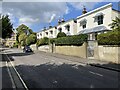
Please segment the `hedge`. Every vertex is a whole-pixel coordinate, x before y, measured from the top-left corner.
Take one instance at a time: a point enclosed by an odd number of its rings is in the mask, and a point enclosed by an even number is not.
[[[63,37],[57,38],[54,40],[56,45],[59,46],[67,45],[70,46],[68,45],[80,46],[86,41],[87,41],[88,36],[85,34],[79,34],[81,35],[76,35]]]
[[[42,38],[38,40],[37,41],[36,45],[39,46],[44,45],[48,45],[49,43],[49,38],[45,37],[43,38]]]
[[[60,32],[57,34],[57,38],[64,37],[68,36],[63,32]]]
[[[101,45],[120,45],[120,31],[109,31],[111,32],[104,33],[97,36],[98,44]]]

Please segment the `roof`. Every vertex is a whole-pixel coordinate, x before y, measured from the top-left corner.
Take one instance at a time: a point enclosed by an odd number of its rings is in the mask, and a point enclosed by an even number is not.
[[[112,7],[112,3],[110,3],[108,4],[103,6],[99,8],[93,10],[89,12],[77,17],[77,19],[81,18],[88,15],[100,10],[110,6]]]
[[[76,21],[76,19],[71,19],[69,20],[68,20],[57,25],[56,26],[56,27],[60,25],[62,25],[68,22],[72,21]]]
[[[82,23],[85,22],[86,24],[87,20],[88,19],[83,19],[78,23]]]
[[[107,27],[103,26],[98,26],[93,28],[81,30],[81,31],[77,33],[79,34],[85,34],[98,32],[104,31],[108,31],[109,29]]]
[[[36,33],[39,33],[43,31],[46,31],[50,29],[54,28],[58,26],[64,24],[73,20],[73,21],[77,21],[75,19],[72,19],[68,20],[59,24],[59,25],[53,26],[50,28],[44,29]]]
[[[99,13],[98,13],[93,17],[97,17],[101,15],[105,15],[101,12]]]

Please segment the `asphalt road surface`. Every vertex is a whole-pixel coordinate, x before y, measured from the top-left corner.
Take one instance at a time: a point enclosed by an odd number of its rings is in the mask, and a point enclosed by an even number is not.
[[[14,49],[8,49],[10,50],[6,50],[6,52],[10,58],[11,58],[12,62],[22,78],[29,89],[34,88],[118,88],[119,84],[118,72],[113,71],[95,67],[87,65],[82,64],[77,62],[69,61],[68,59],[60,58],[62,57],[53,56],[48,53],[41,52],[29,53],[23,53],[22,50]]]
[[[6,58],[4,54],[0,53],[0,89],[12,89],[13,88],[11,78],[9,74],[8,69],[6,62],[7,59]]]

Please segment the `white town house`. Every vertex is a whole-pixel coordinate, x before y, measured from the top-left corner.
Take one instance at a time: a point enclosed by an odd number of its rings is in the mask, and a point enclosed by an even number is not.
[[[117,17],[120,17],[120,12],[116,10],[115,11],[112,7],[112,3],[108,4],[96,9],[89,12],[88,13],[86,9],[84,6],[82,13],[83,13],[82,15],[77,17],[77,19],[73,19],[66,21],[64,19],[60,20],[59,18],[58,23],[58,25],[54,26],[55,27],[49,26],[49,28],[47,29],[45,28],[41,31],[37,33],[37,39],[39,39],[45,37],[52,38],[56,38],[56,37],[59,32],[63,32],[67,34],[65,35],[73,35],[84,34],[88,34],[88,40],[96,40],[96,38],[97,34],[104,33],[111,30],[110,26],[109,25],[112,21],[114,19]]]
[[[41,31],[37,33],[37,38],[39,39],[45,37],[52,38],[56,38],[58,33],[61,32],[63,32],[67,35],[73,35],[77,34],[77,24],[76,20],[73,19],[66,21],[65,22],[63,18],[62,20],[58,20],[58,25],[53,27],[51,26],[50,25],[47,29],[45,28]]]
[[[99,8],[96,9],[89,12],[86,11],[86,8],[84,8],[83,13],[82,15],[77,17],[77,33],[80,34],[88,34],[88,40],[96,40],[97,33],[98,34],[103,33],[112,29],[110,28],[109,24],[112,23],[112,20],[119,16],[120,16],[120,12],[119,12],[116,10],[112,9],[112,4],[110,4],[112,3],[108,4]]]

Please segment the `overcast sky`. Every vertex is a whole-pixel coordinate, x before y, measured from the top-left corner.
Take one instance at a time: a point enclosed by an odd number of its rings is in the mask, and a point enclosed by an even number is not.
[[[96,2],[93,0],[94,2],[37,2],[33,2],[33,0],[30,1],[32,2],[28,2],[28,0],[18,0],[18,2],[14,2],[16,0],[13,0],[13,3],[11,0],[4,0],[4,2],[2,4],[2,14],[8,14],[10,17],[12,24],[13,22],[14,28],[15,28],[22,24],[24,24],[28,26],[36,32],[40,31],[44,26],[48,26],[49,23],[51,23],[51,25],[56,25],[59,18],[65,18],[65,20],[69,20],[70,19],[75,18],[80,15],[81,15],[82,9],[84,5],[87,9],[89,11],[104,5],[110,3],[110,2],[102,2],[105,0],[99,0],[99,2]],[[116,3],[114,2],[111,3],[113,3],[113,7],[116,9],[118,8]],[[0,5],[1,7],[1,2]]]

